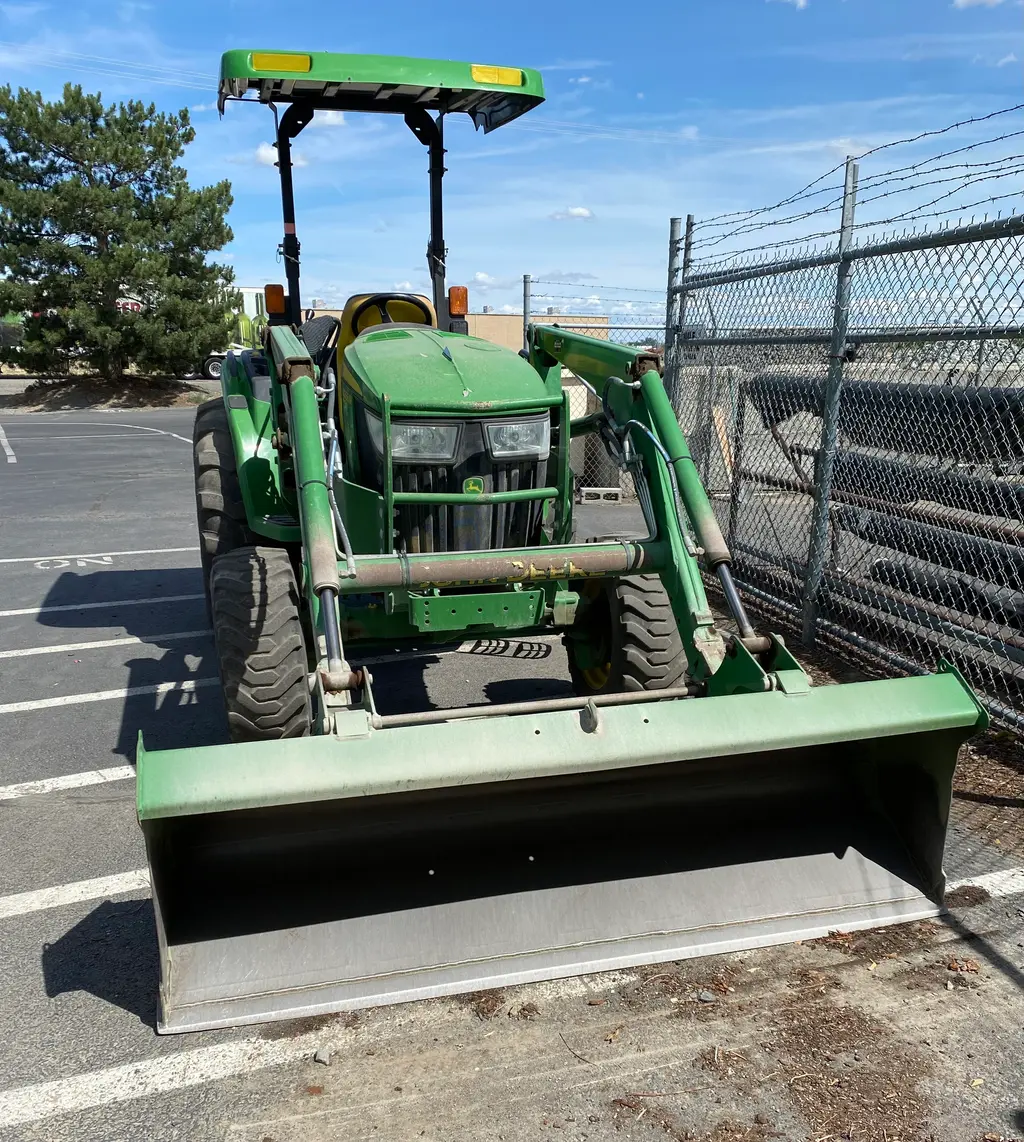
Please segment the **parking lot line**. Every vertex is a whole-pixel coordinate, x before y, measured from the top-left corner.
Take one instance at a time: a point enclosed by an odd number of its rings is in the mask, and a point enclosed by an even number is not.
[[[0,1092],[0,1128],[15,1126],[107,1105],[132,1101],[254,1072],[310,1057],[325,1041],[324,1031],[311,1031],[293,1038],[269,1039],[251,1038],[191,1049]]]
[[[12,464],[17,462],[15,454],[9,443],[6,435],[1,425],[0,427],[0,443],[6,456],[7,462]]]
[[[32,656],[55,653],[68,653],[135,644],[149,644],[205,637],[212,634],[212,630],[208,628],[203,630],[181,631],[141,636],[126,636],[103,640],[0,651],[0,659]]]
[[[138,432],[127,432],[129,433],[95,434],[61,434],[47,433],[45,437],[31,435],[23,436],[14,435],[13,439],[17,441],[42,441],[49,443],[75,439],[98,439],[121,438],[138,438]]]
[[[194,444],[192,440],[184,436],[167,430],[163,430],[149,426],[138,425],[120,422],[86,422],[102,426],[119,427],[130,428],[145,432],[171,437],[184,443],[189,445]]]
[[[220,679],[214,677],[130,687],[88,693],[80,693],[25,701],[0,704],[0,714],[23,712],[110,700],[149,695],[161,695],[171,693],[191,693],[197,689],[218,684]]]
[[[18,798],[111,782],[134,779],[136,770],[130,764],[113,767],[84,771],[76,773],[4,786],[0,786],[0,801],[13,800]]]
[[[148,891],[150,887],[148,869],[142,868],[123,873],[63,884],[42,889],[0,897],[0,920],[58,907],[135,892],[141,889]]]
[[[196,546],[161,549],[147,549],[124,551],[111,551],[95,553],[69,554],[0,558],[0,564],[29,563],[47,560],[68,559],[92,559],[108,557],[196,552],[200,549]]]
[[[117,607],[140,605],[153,605],[200,600],[205,597],[202,593],[125,599],[74,604],[67,604],[44,607],[34,607],[4,610],[0,610],[0,618],[66,612],[74,612],[93,609],[109,609]]]
[[[947,892],[960,888],[972,887],[984,889],[991,897],[1001,897],[1019,894],[1024,894],[1024,868],[1018,867],[967,878],[947,884]]]

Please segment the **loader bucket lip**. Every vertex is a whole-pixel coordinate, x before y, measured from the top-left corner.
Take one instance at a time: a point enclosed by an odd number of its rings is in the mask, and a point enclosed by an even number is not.
[[[140,734],[137,758],[137,805],[139,821],[393,794],[450,787],[612,771],[645,766],[961,728],[969,732],[987,724],[987,714],[956,670],[944,663],[939,674],[817,687],[805,693],[772,692],[602,707],[597,730],[587,731],[578,711],[558,711],[390,728],[343,739],[329,736],[146,752]]]

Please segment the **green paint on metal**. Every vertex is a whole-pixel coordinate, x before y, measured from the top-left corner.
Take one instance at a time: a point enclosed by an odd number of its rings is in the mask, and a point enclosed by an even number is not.
[[[380,413],[382,405],[381,394],[388,393],[394,416],[413,414],[466,418],[507,415],[513,412],[534,412],[559,405],[563,400],[560,379],[546,380],[515,352],[478,338],[443,333],[424,327],[407,330],[409,339],[376,342],[360,337],[344,350],[344,383],[354,387],[368,407]]]
[[[228,51],[222,57],[219,91],[221,112],[228,97],[240,98],[250,89],[278,103],[305,100],[318,108],[403,114],[413,108],[471,115],[477,126],[488,132],[522,115],[544,100],[544,88],[540,73],[532,68],[498,67],[487,64],[379,55],[244,49]]]
[[[274,425],[271,404],[255,398],[248,379],[237,358],[229,353],[220,377],[248,529],[257,534],[281,543],[297,543],[301,541],[295,500],[286,493],[283,483],[279,455],[270,442]],[[233,407],[230,397],[245,397],[246,405],[240,408]]]
[[[814,688],[806,694],[762,693],[601,708],[598,732],[587,733],[577,711],[560,711],[379,730],[343,740],[325,737],[147,752],[140,741],[137,757],[137,805],[140,820],[380,795],[426,789],[604,771],[708,757],[771,754],[781,750],[859,741],[874,749],[879,740],[952,731],[962,740],[974,732],[982,720],[972,693],[952,672],[935,675]]]
[[[632,348],[554,327],[530,326],[530,360],[537,368],[546,369],[549,361],[559,361],[590,384],[602,395],[617,425],[637,422],[651,433],[630,429],[630,443],[642,458],[651,494],[652,510],[659,539],[668,545],[671,555],[660,572],[684,641],[690,676],[697,681],[705,681],[717,670],[726,651],[708,604],[692,540],[693,518],[681,521],[675,508],[676,497],[669,471],[658,444],[675,457],[660,435],[663,429],[680,456],[687,450],[657,372],[649,371],[643,379],[639,390],[630,385],[640,353]],[[691,507],[683,485],[679,486],[685,510]],[[666,424],[666,407],[671,425]]]
[[[361,555],[380,554],[386,518],[384,497],[379,493],[343,478],[335,478],[336,497],[355,553]]]
[[[483,627],[489,629],[517,629],[538,626],[544,618],[545,593],[539,590],[523,590],[481,594],[451,594],[425,595],[409,594],[409,620],[420,631],[455,631]]]

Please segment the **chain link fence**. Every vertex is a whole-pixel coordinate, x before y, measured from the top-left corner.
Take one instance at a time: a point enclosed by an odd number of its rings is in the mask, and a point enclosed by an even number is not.
[[[562,328],[660,354],[664,351],[666,320],[665,292],[652,289],[591,285],[588,280],[577,282],[549,280],[528,275],[524,279],[524,327],[530,323],[557,324]],[[571,462],[577,502],[588,504],[636,503],[636,495],[631,478],[609,457],[598,435],[587,435],[571,444]],[[598,411],[601,402],[591,387],[567,370],[563,370],[563,384],[569,394],[571,414],[574,418]]]
[[[798,221],[837,212],[839,225],[796,250],[778,240],[719,254],[723,232],[736,244],[768,225],[759,211],[745,212],[702,230],[690,218],[684,238],[674,233],[670,251],[670,336],[666,381],[734,556],[734,576],[751,597],[792,621],[809,645],[818,639],[905,672],[922,673],[944,658],[960,669],[1001,723],[1024,729],[1024,213],[896,234],[880,232],[893,218],[858,220],[858,164],[848,160],[842,185],[811,190],[832,196],[827,205],[809,208]],[[861,201],[915,195],[897,218],[926,218],[936,182],[954,182],[961,196],[982,179],[1000,178],[990,199],[1021,198],[1021,156],[960,156],[981,143],[926,159],[862,181]],[[783,233],[790,234],[797,195],[767,212],[788,208]]]

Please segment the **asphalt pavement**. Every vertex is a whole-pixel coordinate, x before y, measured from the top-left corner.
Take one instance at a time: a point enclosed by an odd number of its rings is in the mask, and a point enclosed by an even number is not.
[[[163,1037],[155,1034],[158,961],[142,839],[135,819],[133,757],[139,730],[150,747],[199,745],[227,740],[200,578],[192,493],[191,409],[6,415],[0,419],[0,1112],[0,1140],[135,1140],[437,1139],[638,1138],[691,1128],[707,1138],[726,1114],[757,1128],[759,1116],[787,1137],[807,1136],[817,1120],[768,1069],[744,1089],[694,1081],[695,1058],[729,1038],[751,1054],[761,1033],[740,1005],[734,1023],[676,1019],[697,985],[733,970],[785,982],[806,970],[832,971],[838,951],[786,948],[704,961],[518,988],[490,997],[435,1001],[290,1025]],[[935,1068],[920,1072],[935,1138],[981,1137],[981,1129],[1024,1132],[1020,1053],[1024,880],[1010,860],[961,829],[952,835],[946,865],[951,879],[1003,872],[988,900],[954,918],[904,955],[907,963],[967,951],[982,964],[963,991],[896,992],[890,1004],[857,991],[878,979],[865,961],[841,983],[888,1035],[912,1025],[916,1052],[925,1038],[972,1046],[971,1059],[947,1084]],[[565,656],[557,640],[545,640],[530,658],[452,652],[374,666],[378,702],[385,711],[568,694]],[[640,1114],[649,1093],[673,1094],[672,1110]],[[627,530],[625,516],[602,528],[590,520],[583,531]],[[722,1014],[742,987],[714,993]],[[773,992],[767,985],[752,1006],[770,1013]]]

